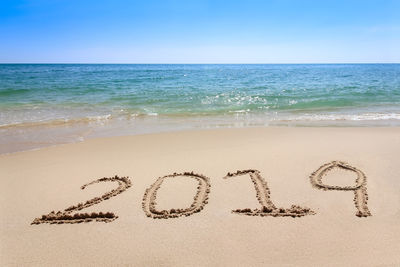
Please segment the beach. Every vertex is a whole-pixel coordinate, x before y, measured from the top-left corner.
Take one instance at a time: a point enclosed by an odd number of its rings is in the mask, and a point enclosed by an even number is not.
[[[167,267],[216,266],[243,267],[274,266],[400,267],[400,49],[400,1],[189,1],[175,0],[123,1],[16,1],[0,3],[0,241],[0,267],[25,266],[110,266]]]
[[[86,139],[82,142],[52,146],[34,150],[0,155],[0,195],[1,201],[0,266],[100,265],[167,266],[394,266],[400,265],[400,166],[399,162],[400,140],[400,127],[248,127],[242,128],[192,130]],[[94,220],[86,222],[30,224],[36,219],[53,211],[63,211],[68,207],[100,196],[117,188],[123,188],[109,198],[83,209],[78,213],[109,212],[118,217],[107,222]],[[238,209],[261,209],[251,175],[226,176],[240,170],[257,170],[269,192],[270,199],[276,208],[290,209],[293,204],[313,211],[299,216],[270,216],[271,211],[257,214],[231,213]],[[210,192],[201,191],[199,210],[185,216],[155,218],[146,214],[143,206],[150,205],[144,196],[160,176],[166,176],[157,192],[155,204],[157,210],[185,209],[191,206],[198,185],[197,174],[204,176]],[[326,171],[321,180],[322,184],[340,187],[357,187],[353,190],[322,190],[313,184],[310,176],[322,166],[333,161],[344,162],[354,169],[337,166]],[[128,177],[131,185],[105,180],[86,186],[82,191],[81,186],[104,177],[116,177]],[[368,194],[364,204],[353,199],[360,187]],[[367,206],[371,216],[357,216],[357,204]],[[366,178],[360,182],[354,170],[360,171]]]

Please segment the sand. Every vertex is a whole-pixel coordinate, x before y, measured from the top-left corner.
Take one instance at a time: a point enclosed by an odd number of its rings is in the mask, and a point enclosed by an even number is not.
[[[292,266],[400,266],[400,128],[311,128],[269,127],[255,128],[204,130],[93,139],[81,143],[62,145],[0,156],[0,195],[1,201],[0,266],[111,265],[157,266]]]

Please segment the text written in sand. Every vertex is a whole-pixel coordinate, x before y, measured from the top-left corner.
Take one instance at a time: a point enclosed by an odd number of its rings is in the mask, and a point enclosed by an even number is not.
[[[33,224],[49,223],[53,224],[74,223],[78,223],[94,221],[101,222],[110,222],[118,218],[114,213],[110,212],[102,213],[104,212],[82,213],[77,213],[73,214],[73,212],[87,208],[117,195],[123,192],[131,186],[131,182],[128,177],[120,177],[116,176],[111,178],[104,177],[86,184],[81,187],[82,190],[89,186],[89,185],[101,182],[118,182],[118,187],[104,194],[100,197],[96,197],[87,201],[84,203],[80,203],[71,206],[62,211],[55,212],[53,211],[48,214],[35,219],[32,223]]]
[[[145,213],[148,217],[155,219],[162,219],[177,218],[183,216],[188,216],[201,211],[208,202],[208,196],[211,186],[209,178],[201,174],[197,174],[193,172],[185,172],[181,173],[175,173],[159,177],[144,193],[142,206]],[[371,215],[367,205],[368,196],[366,185],[366,176],[362,171],[344,162],[337,161],[333,161],[323,165],[310,175],[310,180],[313,187],[324,190],[354,191],[354,201],[357,211],[356,216],[361,217],[367,217]],[[71,206],[62,211],[55,212],[53,211],[36,219],[30,224],[39,224],[48,223],[52,224],[75,223],[89,222],[93,221],[100,222],[111,222],[119,217],[112,212],[73,213],[89,207],[122,193],[131,186],[131,182],[128,177],[121,177],[115,176],[108,178],[104,177],[83,185],[80,189],[84,189],[91,184],[103,182],[118,182],[118,187],[104,194],[100,197],[96,197],[85,202]],[[232,210],[232,213],[253,216],[293,217],[293,218],[316,214],[310,208],[293,205],[289,208],[277,208],[272,201],[270,195],[271,193],[267,183],[258,170],[251,169],[247,170],[239,170],[234,173],[229,173],[224,177],[225,179],[236,176],[249,175],[255,189],[257,199],[261,206],[258,210],[249,208]],[[197,180],[198,184],[196,193],[194,197],[193,202],[188,208],[182,209],[156,210],[156,202],[157,192],[165,179],[172,179],[176,177],[186,177]],[[328,172],[334,168],[338,168],[356,173],[357,177],[355,186],[345,186],[343,187],[323,184],[322,179]]]
[[[249,174],[255,188],[257,200],[261,205],[261,209],[251,209],[249,208],[232,210],[233,213],[242,214],[252,216],[263,216],[286,217],[284,216],[298,217],[316,214],[310,208],[293,205],[289,208],[286,209],[282,208],[277,208],[273,203],[270,198],[270,191],[266,182],[262,177],[258,170],[240,170],[234,173],[229,173],[224,177],[225,179],[231,177]]]

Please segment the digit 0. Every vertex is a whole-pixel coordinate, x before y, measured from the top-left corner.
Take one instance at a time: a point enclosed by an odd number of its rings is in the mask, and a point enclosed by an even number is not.
[[[189,216],[193,214],[201,211],[208,202],[208,195],[210,191],[210,185],[209,178],[205,176],[200,174],[196,174],[192,172],[185,172],[183,173],[176,173],[158,178],[145,192],[142,205],[144,211],[147,216],[156,219],[161,219],[176,218],[182,216]],[[194,198],[194,200],[190,207],[183,209],[157,210],[156,207],[156,202],[157,192],[160,187],[165,179],[178,177],[180,176],[189,177],[197,180],[199,184],[197,188],[197,192]]]

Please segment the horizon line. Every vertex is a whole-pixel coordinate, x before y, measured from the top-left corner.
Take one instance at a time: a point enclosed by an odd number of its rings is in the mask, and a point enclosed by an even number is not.
[[[308,62],[286,63],[195,63],[191,62],[183,63],[138,63],[132,62],[128,63],[102,62],[0,62],[0,65],[11,64],[15,65],[22,64],[33,64],[31,65],[38,64],[36,65],[43,64],[62,64],[66,65],[71,64],[71,65],[75,64],[96,65],[94,64],[121,65],[125,64],[128,65],[269,65],[267,64],[274,65],[286,65],[317,64],[400,64],[400,62]]]

